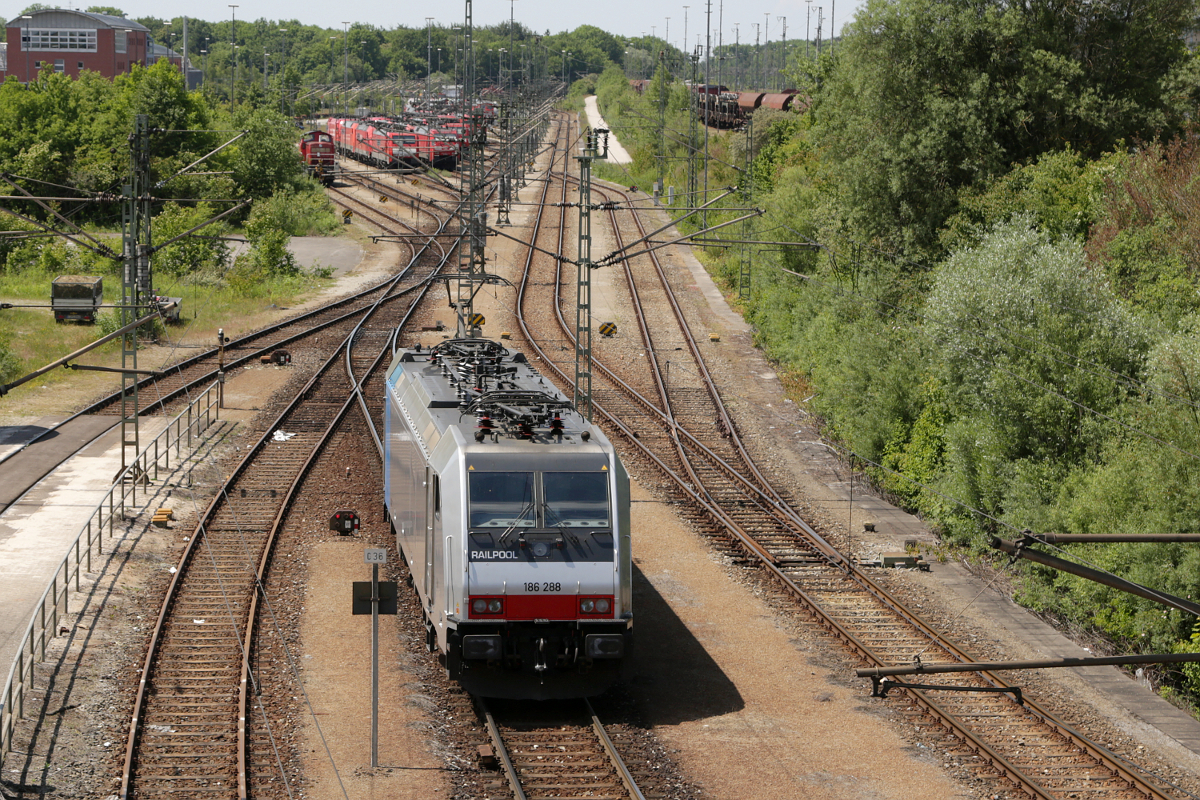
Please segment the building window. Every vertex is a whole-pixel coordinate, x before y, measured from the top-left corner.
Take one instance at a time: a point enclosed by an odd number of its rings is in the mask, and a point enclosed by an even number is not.
[[[28,49],[34,51],[76,51],[97,52],[97,34],[95,29],[28,29]]]
[[[127,46],[128,32],[124,30],[115,30],[114,34],[115,52],[120,53],[127,53]]]
[[[59,59],[54,61],[54,71],[57,73],[65,73],[65,60]]]
[[[85,62],[79,60],[78,65],[78,69],[82,70],[83,69],[85,68]]]

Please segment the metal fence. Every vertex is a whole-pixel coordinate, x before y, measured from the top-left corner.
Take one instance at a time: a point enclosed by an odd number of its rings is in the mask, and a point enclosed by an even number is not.
[[[26,695],[32,691],[36,665],[46,657],[47,642],[57,634],[60,619],[68,614],[68,597],[73,581],[75,592],[80,590],[80,572],[92,572],[93,550],[99,557],[105,528],[110,539],[119,524],[127,520],[127,511],[137,515],[138,490],[142,488],[142,503],[151,496],[144,488],[158,477],[160,470],[170,470],[174,451],[175,464],[189,457],[193,444],[219,416],[218,384],[214,383],[199,395],[123,470],[89,517],[63,558],[37,604],[5,683],[0,704],[0,762],[10,753],[16,722],[23,718]]]

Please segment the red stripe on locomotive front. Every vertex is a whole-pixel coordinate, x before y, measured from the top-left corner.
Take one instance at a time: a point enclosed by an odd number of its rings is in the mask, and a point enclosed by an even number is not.
[[[506,618],[512,620],[550,619],[555,620],[573,620],[578,618],[578,599],[576,595],[536,594],[508,595],[506,599]]]
[[[580,596],[560,594],[538,594],[516,595],[509,594],[502,597],[505,604],[503,612],[496,614],[476,614],[468,602],[468,617],[474,619],[503,619],[511,621],[524,621],[541,619],[552,620],[613,619],[614,597],[610,595],[586,595],[594,600],[605,599],[609,601],[609,610],[604,613],[581,613],[579,609]],[[473,594],[469,600],[477,599]],[[490,598],[495,596],[488,595],[483,597]]]

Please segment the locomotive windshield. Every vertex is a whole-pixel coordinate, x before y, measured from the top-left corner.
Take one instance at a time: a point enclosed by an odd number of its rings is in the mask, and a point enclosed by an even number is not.
[[[542,473],[545,527],[610,527],[609,517],[608,488],[605,473],[585,472],[567,473]]]
[[[536,522],[534,511],[534,473],[478,472],[470,475],[470,527],[534,527]]]
[[[537,473],[481,472],[470,473],[470,528],[608,528],[612,525],[606,472],[557,472]]]

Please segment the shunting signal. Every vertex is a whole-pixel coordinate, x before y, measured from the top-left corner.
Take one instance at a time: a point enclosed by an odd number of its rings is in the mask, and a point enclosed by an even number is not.
[[[335,513],[330,519],[329,528],[341,534],[350,534],[360,529],[360,519],[356,512],[352,510],[343,510]]]

